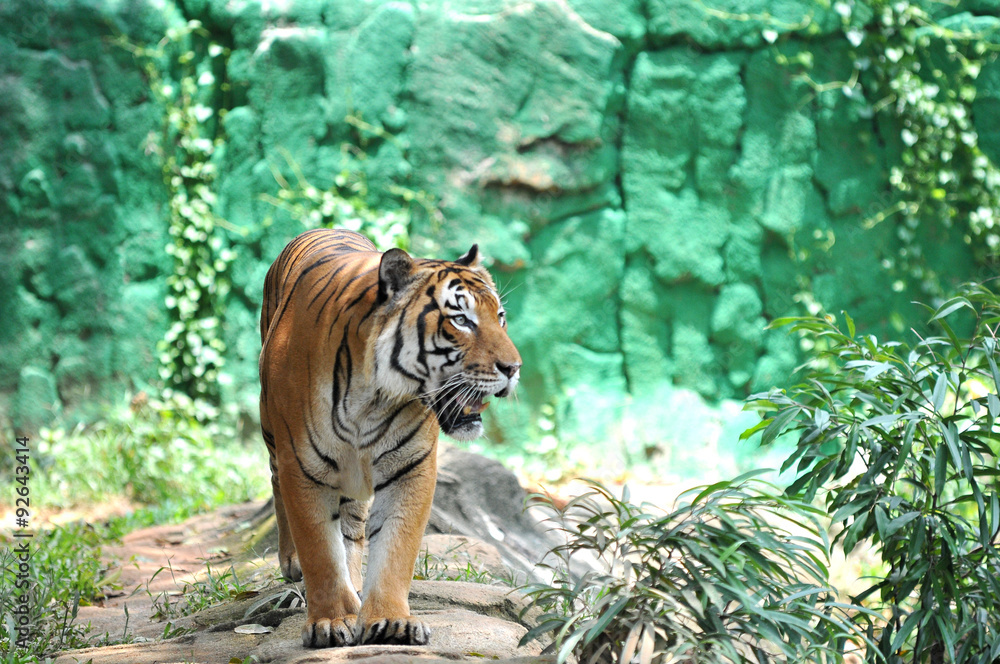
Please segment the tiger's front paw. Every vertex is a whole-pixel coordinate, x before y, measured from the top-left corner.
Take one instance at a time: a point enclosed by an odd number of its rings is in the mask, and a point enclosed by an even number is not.
[[[375,621],[367,625],[360,625],[357,643],[362,644],[426,645],[429,641],[430,629],[427,625],[414,616],[409,616],[400,618],[387,618]]]
[[[326,618],[308,619],[302,631],[302,640],[305,647],[319,648],[349,646],[355,644],[356,615],[347,615],[342,618],[332,619]]]

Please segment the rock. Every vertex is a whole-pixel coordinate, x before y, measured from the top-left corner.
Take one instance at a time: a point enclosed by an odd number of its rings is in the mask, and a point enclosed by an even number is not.
[[[305,618],[303,612],[284,620],[274,634],[249,653],[262,663],[273,662],[302,663],[309,662],[384,661],[378,658],[392,655],[419,658],[437,657],[454,661],[463,661],[474,658],[499,659],[539,654],[541,649],[536,644],[520,648],[516,645],[527,630],[516,621],[515,601],[510,599],[509,590],[462,582],[425,582],[415,581],[410,596],[411,610],[428,624],[432,631],[431,640],[427,647],[365,646],[324,650],[307,649],[302,646],[300,634]],[[505,614],[503,618],[493,616],[489,612]]]
[[[439,454],[438,480],[427,533],[474,536],[496,548],[504,565],[511,571],[516,583],[543,581],[548,578],[546,572],[538,567],[538,562],[559,541],[542,526],[533,512],[524,510],[525,492],[514,475],[499,462],[447,446]]]
[[[411,610],[428,624],[432,631],[431,642],[427,647],[365,646],[315,650],[302,647],[300,634],[305,618],[304,609],[280,609],[245,617],[246,613],[261,597],[255,597],[213,608],[173,622],[173,629],[194,629],[195,633],[165,640],[78,650],[64,653],[54,661],[59,664],[89,661],[93,664],[151,664],[168,661],[228,664],[231,658],[242,659],[249,656],[262,664],[270,662],[288,663],[365,661],[382,662],[388,657],[410,660],[480,661],[484,658],[505,661],[553,661],[547,658],[530,659],[540,654],[541,648],[536,642],[522,647],[518,643],[527,630],[518,620],[526,605],[522,597],[508,589],[471,583],[415,581],[410,596]],[[274,628],[269,634],[237,633],[236,626],[256,623]],[[260,595],[279,594],[292,584],[262,590]]]
[[[243,562],[233,556],[244,542],[256,543],[247,527],[263,509],[259,503],[226,508],[179,524],[152,527],[129,534],[120,547],[109,547],[107,553],[136,562],[123,567],[121,577],[126,593],[106,599],[103,607],[82,607],[78,620],[92,623],[97,634],[106,633],[111,640],[127,634],[135,643],[65,652],[55,659],[60,664],[90,661],[94,664],[149,664],[177,661],[228,664],[231,658],[253,657],[255,662],[341,662],[480,661],[484,658],[517,664],[555,661],[539,655],[542,647],[535,641],[522,647],[518,644],[536,615],[522,595],[506,586],[456,581],[414,580],[410,595],[411,610],[429,624],[433,632],[428,647],[366,646],[320,650],[303,648],[300,633],[305,618],[304,607],[282,608],[302,584],[274,584],[250,595],[187,616],[170,618],[170,631],[191,632],[174,638],[162,639],[166,623],[154,620],[153,598],[202,577],[208,559],[216,575],[231,566],[244,584],[274,577],[278,563],[272,552],[263,566],[252,552]],[[430,534],[425,541],[425,550],[438,552],[441,577],[459,577],[472,563],[489,576],[501,579],[506,574],[497,549],[474,537]],[[247,624],[265,627],[242,634],[234,630]],[[175,607],[183,603],[183,596],[172,597]],[[503,487],[502,477],[493,487]],[[494,511],[498,519],[505,510]],[[160,573],[167,566],[171,574]]]

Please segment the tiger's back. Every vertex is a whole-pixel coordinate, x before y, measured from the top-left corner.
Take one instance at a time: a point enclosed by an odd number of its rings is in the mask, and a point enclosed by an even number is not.
[[[303,638],[305,645],[320,646],[375,642],[426,644],[427,626],[409,614],[407,596],[414,563],[430,509],[436,473],[436,447],[440,426],[463,438],[482,431],[479,417],[488,394],[508,395],[516,384],[520,358],[506,334],[502,306],[487,272],[479,266],[475,248],[456,262],[413,259],[398,249],[381,254],[365,237],[347,231],[317,230],[296,237],[281,253],[266,276],[261,321],[261,427],[269,451],[282,572],[289,579],[305,578],[309,611]],[[370,545],[368,572],[362,583],[361,560],[366,537]]]

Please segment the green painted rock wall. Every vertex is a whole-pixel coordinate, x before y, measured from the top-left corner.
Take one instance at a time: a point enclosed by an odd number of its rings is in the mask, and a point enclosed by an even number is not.
[[[168,29],[198,19],[216,42],[232,50],[218,83],[226,142],[215,153],[217,214],[247,234],[218,231],[236,253],[225,321],[227,401],[254,412],[260,288],[269,263],[304,224],[261,197],[299,173],[322,190],[347,166],[364,172],[372,205],[392,208],[394,185],[429,193],[439,202],[444,222],[416,221],[411,231],[413,253],[453,258],[478,241],[506,294],[513,335],[525,358],[520,403],[492,409],[491,445],[514,444],[545,453],[555,440],[580,443],[577,450],[613,450],[615,462],[655,457],[667,465],[685,463],[692,442],[730,436],[734,414],[706,406],[785,382],[801,355],[794,338],[762,329],[768,320],[820,305],[829,312],[850,311],[863,329],[882,333],[904,324],[920,294],[884,266],[899,244],[893,222],[864,227],[863,221],[889,207],[888,168],[899,155],[898,129],[864,116],[836,85],[817,90],[817,83],[848,80],[854,67],[835,7],[805,0],[739,2],[688,0],[542,0],[225,2],[221,0],[67,1],[36,10],[30,0],[13,0],[0,7],[0,236],[4,268],[0,273],[0,384],[6,412],[15,423],[37,422],[68,405],[156,383],[156,344],[169,324],[165,305],[167,189],[145,139],[160,130],[163,112],[139,64],[115,39],[154,45]],[[955,282],[983,276],[958,230],[923,229],[930,266]],[[1000,158],[995,109],[1000,83],[996,65],[981,78],[982,148]],[[793,63],[813,57],[808,78]]]

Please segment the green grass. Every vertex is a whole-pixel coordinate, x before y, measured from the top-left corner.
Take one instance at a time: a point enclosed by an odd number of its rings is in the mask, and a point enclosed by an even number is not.
[[[15,588],[19,566],[14,538],[0,540],[0,572],[4,576],[0,594],[0,664],[32,663],[61,650],[116,642],[113,635],[91,635],[88,625],[73,624],[79,608],[99,600],[114,581],[101,557],[101,547],[138,528],[179,521],[220,506],[263,497],[269,488],[266,452],[259,440],[246,443],[237,440],[235,421],[206,405],[176,396],[164,401],[135,398],[131,404],[108,409],[102,417],[89,423],[47,428],[30,438],[30,527],[37,535],[29,540],[32,557],[27,568],[26,589]],[[93,524],[76,523],[55,527],[43,523],[37,511],[81,508],[125,497],[134,508],[130,513]],[[216,574],[210,569],[207,579],[184,589],[192,595],[182,607],[185,615],[221,599],[228,599],[239,582],[234,573]],[[27,592],[32,638],[28,648],[16,648],[15,612],[21,592]],[[14,500],[15,471],[13,455],[0,456],[0,481],[12,490],[0,498],[0,507],[10,507]]]
[[[80,607],[89,605],[103,597],[104,592],[115,587],[115,576],[101,560],[101,547],[106,535],[101,529],[80,523],[39,532],[31,539],[3,538],[0,553],[0,609],[3,619],[0,629],[0,661],[4,664],[18,664],[37,661],[36,656],[70,648],[92,645],[87,626],[72,623]],[[17,646],[10,636],[17,638],[16,625],[17,608],[27,608],[27,624],[31,625],[27,648]],[[15,547],[26,541],[31,560],[22,566]],[[19,601],[26,594],[26,601]]]
[[[151,401],[114,409],[98,421],[69,428],[57,427],[42,430],[30,443],[32,460],[31,492],[33,506],[64,508],[124,497],[150,511],[135,518],[137,526],[179,519],[222,505],[253,499],[264,495],[268,486],[266,451],[260,441],[238,442],[235,424],[223,417],[209,418],[216,414],[203,404],[175,397],[168,401]],[[10,475],[11,468],[0,468],[0,473]]]

